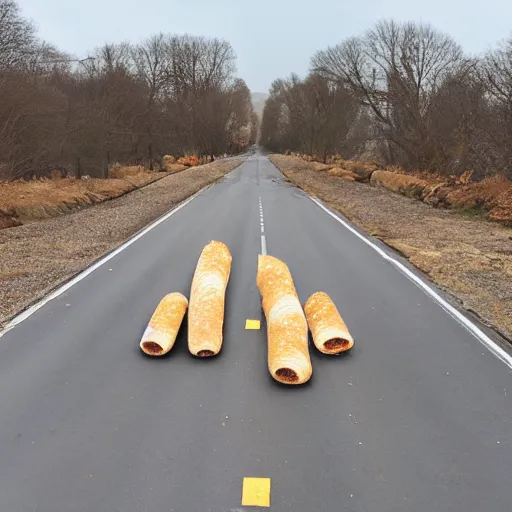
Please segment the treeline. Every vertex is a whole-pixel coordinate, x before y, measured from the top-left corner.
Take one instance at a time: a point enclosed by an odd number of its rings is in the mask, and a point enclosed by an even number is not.
[[[264,110],[261,131],[261,143],[270,150],[282,152],[288,150],[315,155],[325,160],[336,153],[347,159],[368,159],[412,169],[426,170],[458,175],[470,168],[477,177],[503,172],[512,178],[512,37],[480,58],[471,58],[465,55],[461,47],[448,36],[422,24],[382,21],[360,37],[352,37],[335,46],[319,51],[312,57],[309,75],[303,80],[294,75],[288,79],[274,81]]]
[[[16,1],[0,0],[0,180],[46,174],[56,167],[71,173],[105,176],[109,166],[115,163],[139,163],[151,167],[165,155],[181,156],[185,155],[212,156],[241,152],[256,140],[257,119],[252,107],[250,92],[243,80],[236,78],[236,55],[228,42],[216,39],[158,34],[139,44],[106,44],[82,60],[78,60],[39,39],[33,25],[22,17]]]

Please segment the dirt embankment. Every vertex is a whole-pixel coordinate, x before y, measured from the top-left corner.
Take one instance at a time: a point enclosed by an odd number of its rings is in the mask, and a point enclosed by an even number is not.
[[[32,180],[22,180],[10,182],[0,182],[0,229],[18,226],[29,220],[49,218],[68,213],[74,210],[116,198],[152,183],[168,175],[185,170],[192,164],[187,162],[187,165],[164,162],[163,172],[156,172],[150,171],[140,166],[116,166],[110,169],[108,179],[88,178],[76,179],[72,177],[62,177],[57,171],[52,178]]]
[[[243,162],[243,158],[229,158],[198,167],[192,167],[181,172],[169,175],[143,188],[109,201],[65,215],[41,220],[26,221],[22,226],[0,230],[0,324],[41,296],[87,266],[107,252],[120,244],[140,229],[205,186],[216,181]],[[117,180],[97,180],[105,182],[112,182]]]
[[[465,308],[478,314],[484,321],[512,340],[512,229],[481,217],[473,217],[473,211],[461,216],[460,210],[437,209],[410,197],[394,194],[383,188],[351,180],[347,181],[314,169],[308,162],[294,156],[271,155],[271,160],[291,181],[309,193],[315,195],[373,235],[404,254],[412,264],[427,274],[435,283],[458,299]]]
[[[472,171],[466,171],[460,176],[447,176],[439,173],[425,172],[410,172],[396,166],[389,166],[384,168],[378,164],[344,160],[338,155],[329,159],[327,164],[319,163],[314,156],[293,153],[285,156],[295,157],[298,169],[313,169],[319,171],[328,171],[329,176],[337,177],[346,181],[356,181],[368,183],[378,187],[382,187],[396,193],[422,201],[432,206],[457,209],[474,216],[481,216],[512,227],[512,182],[503,175],[490,176],[480,181],[472,181]]]

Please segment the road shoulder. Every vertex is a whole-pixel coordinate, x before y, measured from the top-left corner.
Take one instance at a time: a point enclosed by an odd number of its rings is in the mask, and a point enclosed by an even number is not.
[[[308,193],[317,197],[330,207],[342,214],[368,233],[396,250],[430,278],[438,286],[453,297],[467,310],[478,315],[485,324],[495,329],[510,340],[512,336],[512,230],[488,221],[468,219],[449,211],[435,209],[418,201],[361,183],[345,181],[309,167],[300,160],[280,155],[271,155],[270,159],[285,175],[288,179]]]
[[[107,253],[117,247],[145,226],[206,186],[217,181],[242,163],[244,157],[221,160],[174,174],[119,198],[62,216],[28,223],[24,225],[0,231],[0,325],[5,323],[11,318]]]

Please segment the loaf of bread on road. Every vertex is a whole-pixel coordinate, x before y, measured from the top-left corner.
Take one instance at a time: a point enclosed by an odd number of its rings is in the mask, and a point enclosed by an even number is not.
[[[223,340],[223,327],[225,303],[225,295],[230,275],[232,257],[227,246],[221,242],[213,241],[204,247],[196,267],[191,288],[188,321],[188,344],[189,350],[194,356],[201,357],[214,356],[220,352]]]
[[[354,345],[354,341],[346,325],[333,302],[327,294],[323,292],[317,292],[310,297],[306,303],[304,309],[309,327],[311,331],[314,343],[318,350],[326,354],[338,354],[351,349]]]
[[[308,330],[305,316],[298,298],[290,271],[285,263],[274,257],[260,255],[258,261],[257,284],[262,296],[262,302],[267,322],[268,352],[268,367],[273,378],[281,383],[290,384],[301,384],[307,382],[313,373],[308,348]]]
[[[168,353],[172,348],[174,344],[188,305],[188,301],[186,297],[180,293],[170,293],[161,300],[150,320],[141,340],[140,345],[141,350],[147,354],[153,356],[161,356]]]

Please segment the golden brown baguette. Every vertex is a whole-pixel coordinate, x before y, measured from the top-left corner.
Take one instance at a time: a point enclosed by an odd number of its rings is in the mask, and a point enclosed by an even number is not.
[[[230,274],[232,257],[227,246],[221,242],[211,241],[203,250],[198,261],[193,279],[191,288],[188,321],[188,344],[189,350],[194,356],[201,357],[214,356],[220,352],[223,340],[223,326],[225,302],[225,294]]]
[[[168,353],[173,347],[188,305],[188,301],[186,297],[180,293],[172,293],[165,296],[160,302],[150,320],[141,340],[140,345],[141,350],[147,354],[153,356],[161,356]]]
[[[327,294],[323,292],[317,292],[310,297],[306,303],[304,309],[309,327],[312,333],[314,343],[318,350],[326,354],[338,354],[351,349],[354,345],[354,341],[346,325],[333,302]]]
[[[257,284],[262,296],[263,307],[267,321],[268,353],[268,367],[273,378],[281,383],[290,384],[301,384],[307,382],[313,373],[308,348],[308,332],[306,319],[298,298],[290,271],[285,263],[274,257],[259,255],[258,263]]]

